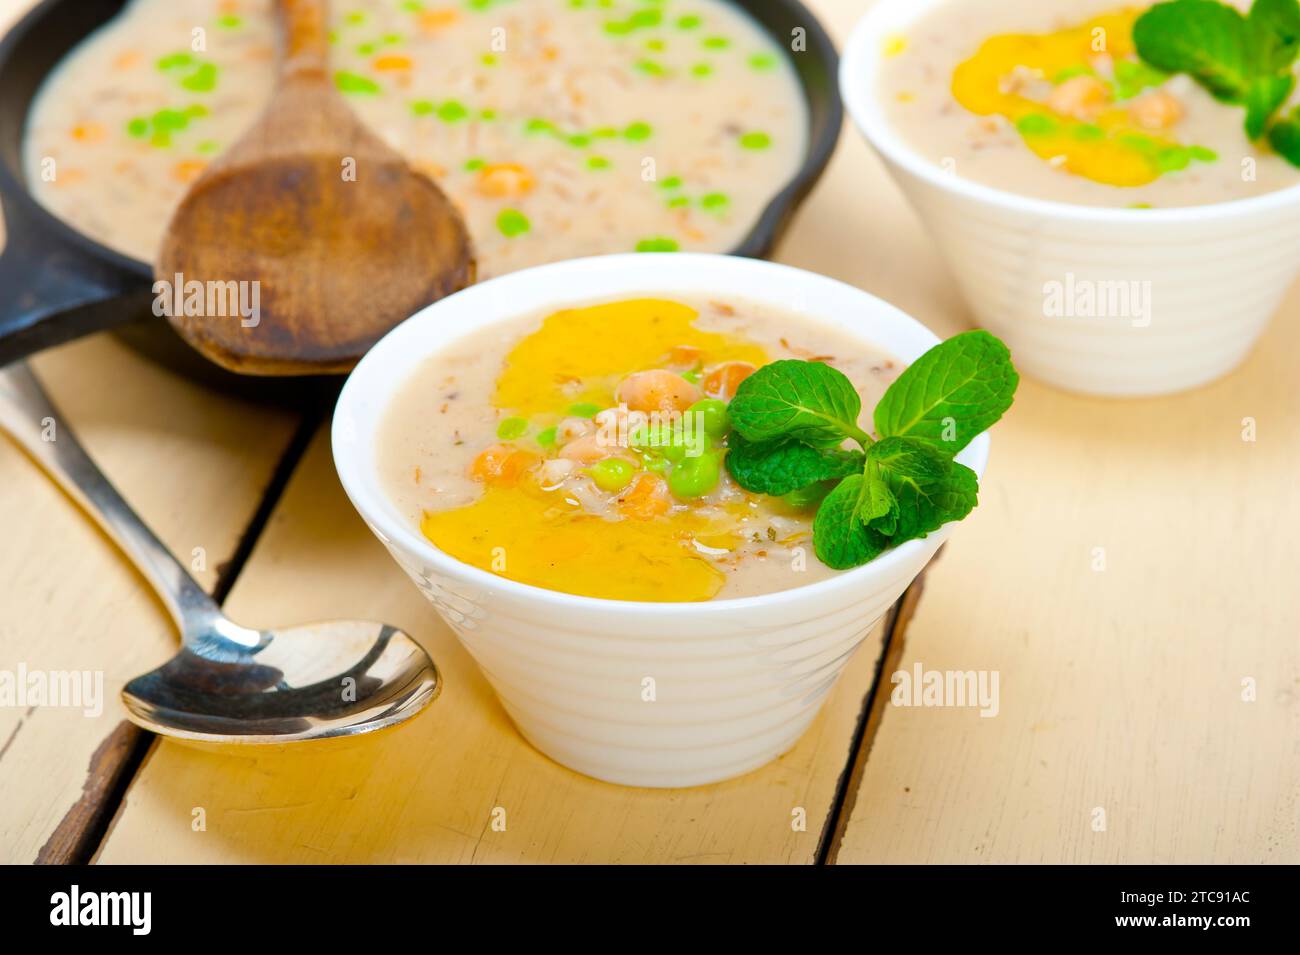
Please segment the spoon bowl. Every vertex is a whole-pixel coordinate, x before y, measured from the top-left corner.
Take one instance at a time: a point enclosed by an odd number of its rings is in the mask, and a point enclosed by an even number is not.
[[[423,649],[401,629],[368,621],[334,621],[266,631],[244,631],[223,618],[224,627],[196,637],[166,664],[127,683],[121,697],[133,722],[156,733],[190,740],[273,743],[354,735],[398,724],[436,698],[441,686],[438,672]]]

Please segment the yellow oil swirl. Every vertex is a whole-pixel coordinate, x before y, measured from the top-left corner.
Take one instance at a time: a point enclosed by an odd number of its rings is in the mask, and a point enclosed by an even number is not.
[[[1208,150],[1188,149],[1175,140],[1150,134],[1134,123],[1128,110],[1111,104],[1089,123],[1051,109],[1044,103],[1021,95],[1005,81],[1019,68],[1039,72],[1049,80],[1086,65],[1103,50],[1117,64],[1136,55],[1131,32],[1139,11],[1128,9],[1094,17],[1076,26],[1045,34],[1005,34],[988,38],[973,56],[955,68],[951,89],[959,104],[979,115],[1001,115],[1019,130],[1027,146],[1041,158],[1055,162],[1069,172],[1103,184],[1126,187],[1148,184],[1165,172],[1184,167],[1190,158],[1213,159]]]
[[[648,601],[704,601],[716,596],[726,578],[721,570],[695,548],[694,542],[725,551],[739,544],[736,520],[707,519],[688,509],[676,508],[666,515],[647,520],[627,518],[613,520],[586,512],[561,491],[547,491],[527,477],[510,486],[492,486],[470,505],[424,515],[420,530],[440,549],[459,560],[513,580],[557,591],[610,599]],[[575,400],[610,406],[615,386],[626,374],[663,366],[673,348],[686,345],[700,350],[705,365],[738,359],[760,365],[769,360],[763,348],[740,337],[696,328],[697,311],[684,304],[645,298],[561,311],[546,317],[539,330],[521,339],[509,352],[496,385],[494,404],[509,414],[553,419]]]

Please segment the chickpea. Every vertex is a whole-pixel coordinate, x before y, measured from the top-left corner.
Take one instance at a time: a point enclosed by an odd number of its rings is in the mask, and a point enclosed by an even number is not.
[[[1066,80],[1054,88],[1047,101],[1047,105],[1054,111],[1086,121],[1096,118],[1109,101],[1110,95],[1106,85],[1096,78],[1088,75],[1079,75]]]
[[[556,428],[556,439],[559,444],[563,445],[592,432],[592,423],[586,419],[575,417],[569,417],[560,421]]]
[[[1133,102],[1129,110],[1131,116],[1136,123],[1144,128],[1152,130],[1162,130],[1170,128],[1182,118],[1184,112],[1181,102],[1167,91],[1159,90],[1145,94]]]
[[[575,461],[559,458],[544,461],[538,472],[538,482],[545,488],[552,488],[557,486],[576,470]]]
[[[684,411],[701,397],[698,387],[675,372],[659,369],[634,373],[623,380],[617,388],[616,398],[633,410],[647,412]]]
[[[565,444],[559,452],[559,457],[584,464],[591,464],[614,454],[617,449],[606,446],[600,439],[599,434],[586,434]]]

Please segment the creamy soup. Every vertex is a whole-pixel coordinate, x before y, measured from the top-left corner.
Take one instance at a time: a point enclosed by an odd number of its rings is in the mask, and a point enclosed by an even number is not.
[[[1115,0],[956,0],[938,7],[887,42],[878,84],[888,119],[917,152],[963,178],[1031,197],[1095,206],[1168,207],[1214,203],[1270,192],[1300,183],[1300,170],[1258,142],[1250,142],[1243,130],[1244,108],[1219,102],[1187,76],[1160,74],[1136,58],[1132,24],[1148,3],[1117,7]]]
[[[726,472],[727,402],[741,381],[759,365],[782,358],[826,361],[846,374],[861,393],[867,416],[902,368],[899,362],[832,327],[789,312],[735,299],[646,299],[588,305],[519,319],[473,334],[429,360],[400,388],[380,427],[378,462],[391,501],[440,549],[468,564],[547,589],[611,599],[689,601],[750,596],[799,586],[834,575],[812,552],[812,517],[826,488],[817,486],[783,497],[756,496],[740,488]]]
[[[332,4],[332,63],[336,85],[365,122],[440,184],[463,212],[475,241],[481,278],[562,258],[621,251],[726,251],[736,246],[799,166],[806,146],[806,107],[786,53],[739,9],[718,0],[354,0]],[[77,48],[45,83],[31,113],[24,147],[27,176],[40,202],[88,235],[135,258],[152,261],[171,213],[193,179],[249,126],[269,97],[276,49],[268,0],[134,0],[121,15]]]

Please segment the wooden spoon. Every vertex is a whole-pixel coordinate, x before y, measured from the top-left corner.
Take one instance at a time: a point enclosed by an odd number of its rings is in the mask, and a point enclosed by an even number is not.
[[[441,190],[363,126],[333,87],[328,69],[327,4],[324,0],[276,0],[282,47],[277,88],[268,107],[252,128],[200,176],[175,212],[164,238],[155,275],[169,286],[155,286],[170,322],[189,343],[217,363],[240,373],[272,376],[347,372],[378,338],[421,307],[473,282],[475,270],[471,241],[462,217]]]

